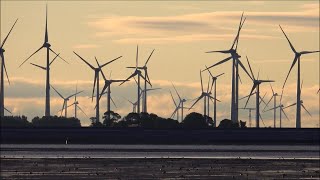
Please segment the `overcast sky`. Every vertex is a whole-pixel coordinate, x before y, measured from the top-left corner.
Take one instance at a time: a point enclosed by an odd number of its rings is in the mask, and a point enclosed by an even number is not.
[[[244,57],[248,55],[255,75],[260,69],[260,76],[263,80],[268,78],[276,81],[272,86],[280,94],[284,80],[293,60],[294,55],[279,27],[280,23],[297,50],[319,50],[319,1],[242,1],[238,2],[208,1],[199,2],[193,1],[176,2],[170,1],[159,2],[155,1],[114,2],[110,1],[48,1],[48,12],[49,41],[55,51],[60,53],[70,64],[58,60],[51,66],[51,83],[64,95],[74,94],[76,83],[83,92],[79,97],[80,106],[90,117],[95,115],[94,104],[89,97],[92,90],[94,72],[77,57],[73,54],[73,50],[95,65],[94,56],[102,63],[122,55],[121,59],[105,67],[103,71],[108,75],[112,69],[112,78],[121,79],[128,77],[132,71],[124,67],[135,65],[136,44],[139,44],[139,65],[143,65],[152,50],[155,51],[148,65],[152,86],[163,88],[148,95],[148,111],[168,118],[175,109],[169,93],[172,89],[171,82],[175,84],[181,95],[192,100],[201,94],[199,71],[206,65],[211,65],[228,56],[221,54],[206,54],[205,51],[229,49],[235,37],[242,11],[247,18],[240,37],[238,50],[244,65],[248,67]],[[44,115],[45,91],[45,72],[30,65],[29,62],[45,65],[45,50],[41,51],[20,68],[17,68],[26,58],[43,44],[44,38],[46,1],[1,1],[1,43],[17,17],[19,19],[5,46],[6,65],[12,85],[5,84],[5,106],[12,111],[14,115],[27,115],[30,121],[34,116]],[[303,82],[302,97],[304,104],[312,114],[311,118],[302,109],[302,127],[312,127],[319,126],[319,72],[319,53],[301,57],[301,75]],[[225,73],[218,81],[218,99],[222,101],[218,106],[218,120],[230,117],[231,61],[211,70],[214,75]],[[111,107],[123,116],[133,109],[125,99],[136,100],[136,87],[133,81],[119,87],[116,83],[112,87],[112,95],[118,107]],[[295,102],[297,70],[295,66],[290,76],[284,92],[283,102],[286,106]],[[248,95],[253,82],[241,71],[240,97]],[[52,90],[51,112],[56,115],[64,101]],[[283,119],[283,126],[288,127],[295,127],[295,107],[285,110],[291,120]],[[267,93],[265,99],[269,100],[271,96],[270,84],[261,84],[261,94]],[[272,112],[262,113],[266,126],[273,125]],[[89,119],[80,112],[77,113],[83,125],[89,125]],[[106,96],[101,101],[101,114],[106,111]],[[248,120],[248,111],[240,111],[240,119]],[[203,113],[203,102],[195,106],[194,111]],[[203,73],[204,82],[207,83],[208,73]],[[74,114],[73,106],[68,112],[69,116]],[[255,98],[251,98],[249,106],[253,106]],[[244,106],[245,101],[240,101],[240,107]],[[105,83],[101,81],[100,88]],[[188,102],[187,107],[193,103]]]

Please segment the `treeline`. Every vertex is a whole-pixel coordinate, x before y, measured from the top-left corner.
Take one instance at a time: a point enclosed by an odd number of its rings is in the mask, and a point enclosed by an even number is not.
[[[140,114],[134,113],[130,113],[122,118],[118,113],[112,111],[108,112],[105,112],[101,122],[96,121],[94,117],[90,118],[91,122],[90,127],[101,128],[107,127],[122,128],[129,128],[138,127],[152,129],[159,129],[182,128],[213,128],[214,123],[211,117],[205,117],[199,113],[193,112],[187,115],[182,122],[179,123],[178,121],[170,118],[164,118],[160,117],[155,114],[141,113]],[[1,119],[0,124],[1,128],[26,128],[30,127],[34,128],[41,127],[47,127],[58,128],[69,127],[77,128],[81,127],[81,123],[79,119],[72,117],[68,118],[64,117],[53,116],[49,117],[36,117],[29,121],[26,116],[7,116]],[[218,128],[245,128],[246,126],[245,122],[240,121],[240,124],[236,123],[232,123],[231,120],[225,119],[220,122]],[[108,118],[110,113],[110,119]]]

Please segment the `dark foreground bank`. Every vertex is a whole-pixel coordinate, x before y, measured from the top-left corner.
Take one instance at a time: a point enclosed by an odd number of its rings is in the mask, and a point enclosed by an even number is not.
[[[254,128],[234,129],[221,129],[217,128],[213,129],[153,129],[131,128],[48,128],[21,128],[11,129],[5,128],[1,130],[1,144],[65,144],[67,139],[69,144],[319,144],[320,138],[320,128],[305,128],[301,129],[287,128],[278,129],[270,128],[264,128],[258,129]]]
[[[283,179],[297,179],[301,178],[314,179],[318,179],[320,175],[319,170],[319,160],[300,160],[294,159],[290,160],[286,159],[267,160],[249,159],[164,159],[98,159],[81,158],[73,159],[56,158],[48,159],[13,159],[3,158],[1,161],[1,178],[4,179],[91,179],[153,179],[157,178],[192,179]]]

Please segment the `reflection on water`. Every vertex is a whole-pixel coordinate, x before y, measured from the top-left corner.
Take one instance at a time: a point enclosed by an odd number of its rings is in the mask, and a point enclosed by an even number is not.
[[[266,159],[277,159],[281,158],[290,159],[296,158],[303,159],[319,159],[319,145],[89,145],[75,144],[71,145],[53,144],[0,144],[1,152],[1,157],[12,158],[93,158],[243,158]]]

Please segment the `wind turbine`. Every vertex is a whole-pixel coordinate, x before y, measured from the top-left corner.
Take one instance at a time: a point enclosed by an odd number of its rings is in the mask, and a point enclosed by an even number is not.
[[[251,129],[252,122],[251,124],[252,120],[251,122],[252,117],[251,119],[252,115],[252,110],[255,110],[255,108],[240,108],[238,109],[248,110],[249,114],[249,126]]]
[[[50,66],[50,62],[49,54],[50,56],[50,51],[56,55],[58,55],[60,59],[61,59],[67,63],[64,59],[53,50],[52,50],[50,42],[49,44],[48,31],[48,27],[47,14],[48,10],[46,5],[46,19],[45,32],[45,36],[43,45],[33,53],[25,60],[21,63],[19,67],[20,67],[26,62],[34,55],[40,51],[41,49],[46,48],[47,55],[46,58],[46,90],[45,109],[45,116],[48,117],[50,116]]]
[[[200,69],[200,73],[201,87],[202,92],[201,94],[196,100],[193,104],[189,109],[190,111],[191,107],[192,109],[194,105],[198,103],[197,102],[203,98],[204,98],[204,117],[207,115],[206,111],[207,109],[207,105],[206,100],[208,96],[208,101],[210,97],[211,98],[213,99],[214,98],[210,95],[209,91],[209,87],[208,85],[206,93],[203,88],[202,75],[201,70]],[[209,77],[209,82],[210,80],[210,75]],[[220,102],[219,99],[218,101]],[[209,85],[209,83],[207,84]]]
[[[178,122],[179,120],[179,116],[180,118],[179,114],[179,110],[182,109],[193,109],[191,108],[185,107],[183,106],[182,108],[181,101],[179,101],[178,105],[175,100],[170,89],[170,94],[173,102],[175,106],[175,109],[170,117],[171,118],[176,115],[177,119]],[[183,121],[183,117],[182,115],[181,121]]]
[[[147,78],[143,77],[141,71],[138,69],[141,68],[141,67],[138,68],[138,47],[137,45],[136,58],[136,64],[134,73],[129,76],[126,80],[127,81],[132,78],[136,76],[138,76],[138,81],[137,98],[137,112],[139,115],[140,111],[140,95],[141,97],[140,90],[140,78],[142,78],[146,81],[151,85],[149,81],[148,82]],[[120,86],[125,82],[123,82],[118,86]],[[151,57],[151,56],[152,55],[148,56]],[[130,68],[132,67],[127,67]]]
[[[95,89],[96,84],[97,84],[96,91],[96,107],[95,105],[96,111],[96,121],[99,122],[100,122],[99,107],[99,73],[103,67],[122,57],[123,56],[120,56],[108,62],[101,65],[100,66],[96,57],[95,58],[95,59],[98,65],[98,67],[96,68],[90,64],[88,62],[75,52],[73,53],[75,54],[86,64],[95,72],[94,77],[94,82],[92,94],[92,100],[93,102],[93,97]]]
[[[152,87],[150,79],[148,73],[148,69],[147,65],[155,49],[153,49],[147,60],[144,65],[145,66],[139,67],[136,65],[136,67],[126,67],[128,68],[132,68],[137,69],[144,70],[144,78],[145,76],[144,83],[144,90],[143,101],[142,112],[148,113],[147,112],[147,83],[149,83],[151,87]],[[137,60],[138,58],[138,45],[137,47]]]
[[[3,41],[0,47],[1,65],[1,82],[0,93],[1,91],[0,98],[0,117],[4,117],[4,110],[7,110],[9,112],[4,106],[4,71],[5,71],[9,85],[10,85],[10,81],[8,75],[5,64],[5,60],[4,55],[5,50],[3,48],[6,41],[15,25],[18,19],[16,19],[15,23],[14,23],[9,32]]]
[[[214,103],[214,108],[213,112],[214,111],[213,118],[214,124],[213,122],[213,127],[216,127],[216,100],[217,102],[216,97],[216,89],[217,81],[218,77],[222,76],[225,73],[222,73],[216,76],[213,76],[210,70],[208,69],[207,69],[212,79],[211,89],[210,92],[212,92],[213,84],[214,86],[214,97],[213,95],[214,101],[213,99]],[[207,65],[206,68],[208,68]]]
[[[67,103],[71,97],[72,97],[84,91],[77,92],[73,94],[66,97],[62,96],[51,84],[51,86],[58,95],[64,100],[63,105],[61,111],[61,115],[62,117],[63,108],[65,112],[65,117],[67,117],[67,107],[68,107]]]
[[[259,77],[259,72],[256,80],[255,78],[249,62],[248,57],[247,59],[248,65],[250,69],[251,74],[253,78],[253,86],[250,93],[246,103],[245,105],[245,109],[246,107],[251,96],[251,95],[256,88],[256,128],[259,128],[260,109],[260,100],[259,102],[260,94],[260,84],[267,82],[275,82],[271,80],[260,80]]]
[[[185,108],[184,105],[184,103],[188,100],[184,98],[181,98],[180,94],[178,92],[173,83],[172,84],[172,85],[179,99],[179,104],[176,108],[175,112],[173,114],[180,109],[181,109],[181,121],[183,121],[184,111],[182,110],[187,109],[189,108]]]
[[[274,107],[268,110],[264,111],[265,112],[272,111],[270,110],[275,110],[279,108],[279,118],[280,122],[279,123],[279,127],[282,128],[282,112],[288,120],[289,120],[289,119],[284,110],[284,106],[280,100],[280,104],[278,106],[274,106]],[[282,95],[281,93],[281,98],[280,98],[282,101]]]
[[[295,65],[297,63],[298,63],[298,67],[297,72],[298,70],[297,77],[297,96],[296,105],[297,103],[296,112],[296,128],[301,128],[301,94],[299,93],[300,91],[300,59],[302,55],[316,53],[320,51],[303,51],[297,52],[295,49],[287,36],[280,25],[279,26],[286,38],[290,46],[292,51],[294,52],[295,56],[291,66],[287,75],[285,81],[283,85],[283,90],[284,88],[291,71]]]
[[[241,57],[237,52],[238,42],[241,30],[246,18],[242,21],[243,17],[243,12],[242,14],[237,34],[230,49],[229,50],[211,51],[205,52],[208,53],[217,53],[230,54],[231,56],[227,58],[222,60],[215,64],[202,71],[204,71],[213,67],[219,65],[228,61],[232,59],[232,81],[231,102],[231,119],[233,123],[237,123],[238,121],[238,115],[239,85],[239,74],[238,65],[240,65],[242,69],[246,72],[248,76],[252,79],[251,77],[243,65],[239,58]]]
[[[102,70],[100,71],[102,75],[105,82],[105,83],[100,95],[99,100],[99,102],[103,94],[107,89],[107,109],[108,115],[107,113],[107,117],[110,121],[110,110],[111,112],[110,108],[111,92],[111,84],[114,83],[120,82],[124,82],[127,80],[115,80],[111,79],[111,74],[110,72],[110,76],[109,80],[106,78]],[[98,67],[99,66],[100,66],[98,62],[97,60]],[[114,101],[113,103],[115,104]]]
[[[278,93],[274,92],[273,88],[271,84],[272,83],[269,83],[272,91],[272,95],[270,99],[267,103],[263,110],[264,112],[266,108],[273,98],[274,100],[274,107],[272,108],[274,111],[273,110],[274,120],[274,128],[276,128],[276,108],[274,108],[278,105],[276,105],[277,100],[276,102],[276,97],[279,96]]]
[[[79,105],[79,102],[77,100],[77,96],[78,92],[77,85],[76,86],[76,91],[74,96],[74,98],[75,96],[74,101],[71,105],[67,106],[67,108],[73,106],[74,105],[75,118],[77,118],[77,109],[79,109],[83,114],[89,118],[87,115],[82,109]],[[82,90],[81,92],[83,92]]]

